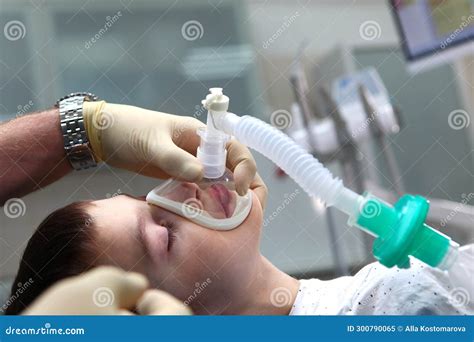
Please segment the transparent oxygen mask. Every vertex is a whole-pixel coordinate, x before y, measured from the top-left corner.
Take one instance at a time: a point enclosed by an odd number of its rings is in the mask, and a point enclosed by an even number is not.
[[[252,204],[252,192],[248,191],[244,196],[240,196],[235,190],[235,186],[232,172],[226,169],[224,173],[221,177],[213,179],[204,179],[197,183],[192,183],[180,181],[172,179],[165,182],[148,193],[146,200],[149,203],[170,211],[204,227],[216,230],[230,230],[235,228],[241,224],[249,214]]]

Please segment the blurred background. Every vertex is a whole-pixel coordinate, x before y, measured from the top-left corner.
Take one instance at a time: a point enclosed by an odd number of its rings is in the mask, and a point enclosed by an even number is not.
[[[283,129],[317,156],[337,175],[353,188],[372,191],[392,202],[400,191],[420,194],[431,199],[430,223],[462,243],[473,242],[473,178],[474,96],[473,2],[468,0],[438,1],[322,0],[290,1],[170,0],[70,1],[48,0],[0,0],[0,102],[0,122],[51,107],[58,98],[75,91],[90,91],[109,102],[124,103],[166,112],[192,116],[205,120],[206,114],[199,104],[211,87],[222,87],[231,100],[230,110],[240,115],[253,115],[278,126],[278,114],[286,119]],[[261,252],[280,268],[295,276],[326,278],[354,272],[372,260],[369,248],[371,241],[362,232],[347,228],[343,214],[327,211],[321,203],[310,199],[295,183],[266,158],[254,152],[260,172],[269,189],[269,200],[265,215]],[[23,250],[33,229],[53,210],[75,200],[104,198],[123,193],[143,195],[160,182],[102,165],[94,170],[72,173],[60,181],[22,199],[24,206],[19,215],[7,215],[6,210],[0,210],[0,277],[5,280],[14,275]],[[340,125],[341,119],[349,122],[356,112],[367,117],[357,124]],[[366,88],[351,88],[351,101],[344,101],[348,84],[362,85]],[[428,41],[423,30],[437,33],[435,41]],[[359,97],[368,89],[368,102]],[[386,112],[377,121],[373,113]]]

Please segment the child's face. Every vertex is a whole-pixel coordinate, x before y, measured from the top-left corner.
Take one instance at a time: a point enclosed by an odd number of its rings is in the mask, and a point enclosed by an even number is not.
[[[207,283],[206,287],[212,287],[216,290],[223,287],[236,286],[240,280],[244,278],[249,266],[260,256],[259,247],[261,229],[263,217],[261,204],[257,196],[253,196],[253,205],[248,217],[240,226],[230,231],[216,231],[205,228],[166,210],[146,203],[143,197],[139,198],[123,195],[107,199],[95,201],[89,212],[94,218],[94,222],[97,250],[96,264],[105,264],[118,266],[128,271],[137,271],[146,275],[154,287],[164,290],[185,301],[189,298],[202,283]],[[199,296],[211,295],[214,290],[209,290]]]

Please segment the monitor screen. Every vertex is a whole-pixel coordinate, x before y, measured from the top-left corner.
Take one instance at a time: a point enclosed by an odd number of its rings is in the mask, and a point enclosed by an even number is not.
[[[406,58],[410,61],[414,61],[437,54],[457,46],[474,38],[474,0],[390,0],[399,30],[404,51]]]

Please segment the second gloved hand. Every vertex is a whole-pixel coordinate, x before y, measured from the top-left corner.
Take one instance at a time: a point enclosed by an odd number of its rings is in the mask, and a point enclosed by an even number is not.
[[[141,315],[188,315],[192,313],[185,305],[169,294],[155,289],[148,289],[148,281],[143,275],[136,273],[129,273],[113,267],[100,267],[83,274],[60,281],[47,290],[27,308],[23,314],[29,315],[131,315],[134,309]]]
[[[167,178],[172,177],[191,182],[201,180],[203,173],[202,167],[195,156],[200,140],[196,132],[197,128],[205,126],[202,122],[194,118],[163,113],[132,106],[101,102],[84,102],[84,121],[93,152],[97,159],[106,162],[111,165],[139,173],[148,176],[160,178]],[[245,194],[255,177],[256,171],[256,164],[249,150],[233,138],[227,145],[228,153],[228,167],[233,171],[238,194]]]

